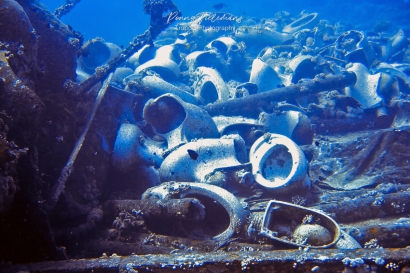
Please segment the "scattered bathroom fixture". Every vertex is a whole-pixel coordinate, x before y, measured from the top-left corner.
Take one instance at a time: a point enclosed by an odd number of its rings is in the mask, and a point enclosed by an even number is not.
[[[179,77],[180,71],[179,64],[181,60],[179,53],[175,45],[164,45],[157,49],[154,58],[140,65],[136,68],[135,73],[138,74],[142,72],[147,69],[152,70],[160,75],[164,80],[171,81],[175,80]]]
[[[220,204],[225,209],[228,214],[230,219],[229,226],[221,233],[213,237],[214,240],[221,241],[226,241],[234,235],[240,233],[243,225],[248,213],[244,209],[240,202],[233,194],[222,188],[217,186],[204,183],[174,182],[168,182],[149,189],[142,195],[142,199],[161,200],[167,200],[175,198],[185,198],[195,196],[198,200],[202,196],[209,198]]]
[[[112,155],[112,163],[114,167],[121,171],[125,172],[131,168],[135,168],[139,164],[143,164],[149,166],[159,167],[163,161],[162,154],[165,148],[160,146],[161,144],[147,138],[140,129],[136,125],[132,124],[123,123],[118,130]]]
[[[230,180],[238,180],[237,183],[247,185],[253,182],[252,175],[250,169],[250,164],[244,164],[247,160],[246,147],[243,139],[238,135],[225,136],[219,139],[201,139],[190,142],[179,147],[168,155],[163,162],[159,170],[159,174],[161,181],[165,182],[169,181],[186,182],[199,182],[213,184],[223,187],[236,186],[234,185],[227,185]],[[231,173],[227,170],[235,170],[234,175],[238,172],[245,174],[234,178],[228,177]]]
[[[247,47],[255,48],[259,50],[267,46],[279,45],[293,41],[293,35],[286,33],[282,33],[266,28],[262,26],[254,25],[256,26],[241,26],[235,29],[235,36],[236,40],[240,41],[244,41]]]
[[[131,69],[127,67],[120,67],[115,70],[112,82],[112,84],[116,85],[124,89],[123,87],[125,86],[124,81],[124,79],[131,75],[133,75],[134,71]]]
[[[380,89],[379,85],[381,78],[381,73],[373,74],[375,75],[370,74],[367,68],[363,64],[359,63],[353,63],[349,68],[348,66],[347,71],[355,73],[357,78],[356,83],[352,86],[346,87],[346,95],[351,96],[361,104],[364,109],[375,108],[383,104],[383,98],[379,94]]]
[[[96,68],[105,64],[119,55],[122,49],[116,45],[112,43],[106,42],[100,38],[90,39],[84,46],[84,48],[82,51],[82,55],[78,58],[77,63],[77,74],[82,75],[90,76],[94,73]]]
[[[207,51],[195,51],[191,53],[186,56],[185,61],[189,71],[193,72],[199,67],[220,68],[223,66],[222,61],[219,54],[214,50],[209,50]]]
[[[182,33],[178,34],[178,35],[174,43],[176,45],[180,45],[187,46],[189,43],[189,39],[190,37],[192,41],[192,38],[191,33],[187,32]]]
[[[235,92],[233,96],[235,98],[240,98],[255,94],[258,92],[258,87],[255,83],[247,82],[239,85],[235,88]]]
[[[308,145],[312,143],[314,135],[314,131],[312,128],[312,124],[306,112],[300,108],[296,106],[289,104],[278,104],[273,113],[269,113],[263,112],[259,115],[259,122],[265,126],[266,132],[284,135],[285,136],[291,139],[300,145]]]
[[[400,68],[393,64],[389,64],[387,63],[381,62],[371,70],[373,74],[380,73],[378,72],[387,74],[391,77],[392,77],[398,80],[397,81],[398,86],[393,86],[393,90],[390,90],[391,95],[398,95],[399,92],[405,93],[409,93],[410,89],[410,79]]]
[[[324,248],[329,248],[336,244],[340,237],[341,231],[339,226],[332,218],[321,212],[301,206],[281,201],[270,200],[266,208],[262,221],[259,236],[265,236],[271,239],[290,245],[297,247]]]
[[[306,14],[302,16],[302,17],[283,27],[282,32],[292,34],[303,29],[310,29],[312,28],[319,22],[318,13],[309,13],[311,14]]]
[[[398,52],[402,50],[407,44],[407,38],[403,30],[401,28],[394,36],[388,39],[386,44],[381,46],[382,56],[382,60],[387,61]]]
[[[255,119],[241,117],[217,116],[212,118],[216,125],[221,136],[237,134],[241,136],[244,140],[247,148],[250,148],[255,141],[264,134],[265,130],[265,126],[259,123],[259,121]]]
[[[218,130],[214,122],[207,112],[198,106],[184,102],[178,96],[167,93],[155,99],[149,100],[145,105],[143,111],[143,117],[154,129],[156,133],[166,138],[168,145],[168,149],[171,149],[185,143],[192,141],[193,139],[206,138],[217,138],[219,135]]]
[[[158,48],[149,45],[145,45],[139,50],[135,53],[129,58],[128,58],[126,62],[126,66],[134,70],[140,65],[141,65],[154,58],[155,57],[155,53]]]
[[[289,62],[289,68],[292,69],[293,73],[291,77],[291,83],[298,83],[299,80],[309,78],[309,79],[313,79],[315,75],[319,73],[314,69],[317,65],[312,56],[308,55],[299,55],[295,57]]]
[[[176,86],[164,80],[157,75],[147,75],[140,78],[141,85],[148,88],[149,94],[144,94],[151,98],[156,98],[167,93],[171,93],[177,96],[185,102],[197,105],[203,105],[203,102],[192,94],[183,90]]]
[[[290,139],[284,135],[266,133],[256,141],[252,146],[249,153],[249,158],[252,165],[252,171],[255,181],[266,189],[281,194],[307,191],[310,188],[311,182],[307,174],[307,161],[302,150]]]
[[[257,85],[259,93],[271,90],[281,86],[282,84],[282,80],[274,69],[264,62],[259,58],[258,58],[253,61],[252,66],[249,82]]]
[[[226,56],[229,52],[234,51],[234,52],[239,50],[239,47],[236,41],[230,37],[220,37],[212,41],[205,46],[205,50],[210,50],[213,48],[217,49],[223,56]]]
[[[193,85],[195,96],[200,99],[206,104],[213,103],[218,101],[220,102],[227,101],[230,96],[230,92],[224,81],[217,70],[211,68],[205,67],[198,67],[195,72],[197,75],[197,79]]]
[[[347,62],[356,63],[361,63],[368,67],[370,67],[373,62],[375,58],[375,53],[370,43],[368,42],[366,34],[363,32],[355,30],[351,30],[344,33],[339,36],[335,42],[335,48],[336,52],[344,58]]]
[[[213,21],[209,20],[213,16],[220,16],[224,14],[225,13],[214,12],[216,13],[208,12],[202,12],[198,14],[197,15],[195,20],[194,20],[190,23],[191,29],[196,37],[196,39],[200,39],[202,38],[197,36],[203,34],[204,35],[206,39],[203,40],[212,40],[212,37],[216,37],[220,35],[220,34],[215,31],[210,27],[215,25],[216,22],[211,22]],[[228,26],[233,24],[233,22],[229,22],[228,20],[223,20],[223,23],[222,21],[218,22],[218,26],[220,24],[225,24]]]

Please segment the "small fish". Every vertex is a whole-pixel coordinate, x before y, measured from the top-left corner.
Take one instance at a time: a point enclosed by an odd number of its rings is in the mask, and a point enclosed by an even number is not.
[[[199,156],[198,153],[193,150],[189,149],[187,151],[191,159],[196,160],[197,160],[198,156]]]
[[[224,8],[226,8],[227,10],[228,6],[224,3],[219,3],[217,4],[213,4],[212,7],[213,8],[216,10],[220,10]]]

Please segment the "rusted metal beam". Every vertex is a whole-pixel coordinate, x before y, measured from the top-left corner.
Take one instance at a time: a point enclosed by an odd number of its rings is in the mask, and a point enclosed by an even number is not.
[[[356,82],[356,75],[352,71],[335,75],[318,75],[313,79],[305,82],[292,85],[248,96],[241,98],[234,99],[219,103],[210,104],[204,107],[211,116],[224,115],[233,115],[231,116],[239,115],[258,114],[261,109],[266,109],[273,106],[273,103],[296,98],[300,96],[304,96],[317,93],[322,91],[342,89]]]
[[[114,254],[108,258],[105,254],[102,258],[47,262],[20,265],[0,264],[0,271],[5,273],[12,272],[69,272],[73,273],[86,272],[172,272],[182,272],[188,270],[192,272],[235,272],[245,271],[258,272],[351,272],[356,268],[363,269],[363,272],[399,272],[408,272],[410,260],[410,251],[406,249],[387,249],[379,248],[374,249],[340,250],[341,249],[289,250],[265,251],[256,251],[252,249],[235,252],[218,252],[201,254],[195,253],[182,254],[178,253],[174,254],[118,256]],[[371,270],[366,271],[366,267]]]
[[[106,217],[112,220],[116,218],[120,212],[125,211],[130,212],[134,210],[142,214],[144,219],[154,218],[177,219],[192,219],[201,220],[205,215],[205,209],[201,203],[195,198],[184,198],[180,199],[173,199],[164,201],[142,200],[109,200],[104,205],[105,217]]]

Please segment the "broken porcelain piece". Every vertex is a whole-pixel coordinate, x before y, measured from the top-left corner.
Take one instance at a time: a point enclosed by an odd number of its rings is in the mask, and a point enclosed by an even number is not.
[[[168,182],[149,189],[142,194],[142,199],[161,200],[167,200],[175,198],[186,198],[192,196],[200,200],[203,197],[209,198],[220,204],[226,211],[229,216],[229,225],[226,230],[213,237],[214,240],[221,241],[226,241],[234,235],[241,232],[244,222],[248,214],[244,209],[241,203],[233,194],[222,188],[217,186],[203,183],[181,182]]]
[[[355,63],[357,62],[369,67],[371,66],[375,58],[375,53],[371,45],[368,41],[365,33],[360,31],[352,30],[344,33],[339,36],[335,42],[335,50],[342,55],[347,62]]]
[[[274,69],[259,58],[258,58],[253,61],[250,76],[249,82],[257,85],[258,89],[258,93],[265,92],[277,88],[282,85],[282,80]]]
[[[379,94],[379,83],[381,79],[381,73],[373,74],[375,75],[370,74],[367,68],[363,64],[359,63],[353,63],[347,69],[347,71],[356,73],[356,83],[352,86],[350,86],[345,89],[346,95],[352,97],[361,104],[364,109],[375,108],[383,104],[383,98]]]
[[[178,51],[174,45],[165,45],[157,49],[154,58],[140,65],[135,69],[135,73],[137,74],[141,73],[146,70],[152,70],[160,75],[163,79],[168,81],[172,81],[178,78],[180,74],[179,64],[181,60]]]
[[[133,124],[123,123],[118,130],[112,155],[112,164],[118,171],[125,172],[132,168],[136,168],[138,164],[143,164],[143,165],[159,167],[163,160],[162,154],[165,150],[160,143],[148,139],[138,127]]]
[[[262,221],[259,235],[290,245],[297,247],[324,248],[329,248],[336,244],[340,237],[341,232],[338,224],[331,218],[322,212],[286,202],[271,200],[266,207]],[[295,228],[295,223],[298,224]]]
[[[224,81],[218,71],[214,69],[206,67],[198,67],[195,72],[197,76],[197,78],[193,85],[195,96],[206,104],[217,102],[223,102],[228,100],[230,96],[230,92]]]
[[[161,181],[165,182],[169,181],[186,182],[199,182],[217,185],[223,187],[227,187],[228,178],[225,170],[238,166],[237,170],[244,169],[248,172],[248,181],[242,181],[243,184],[247,184],[251,178],[250,168],[243,165],[247,160],[246,149],[244,141],[239,135],[231,135],[216,139],[200,139],[196,141],[190,142],[179,147],[168,155],[163,162],[159,170],[159,174]]]
[[[154,99],[149,100],[145,105],[143,111],[143,116],[147,123],[151,125],[156,133],[167,139],[168,149],[171,149],[185,143],[192,141],[193,139],[206,138],[217,138],[219,135],[217,128],[214,122],[207,112],[198,106],[185,102],[177,96],[169,93]]]
[[[291,139],[283,135],[266,133],[255,142],[250,149],[249,156],[255,181],[266,189],[276,193],[286,193],[305,192],[310,188],[311,182],[307,174],[307,161],[303,152]]]
[[[318,13],[312,13],[310,14],[306,14],[302,16],[302,17],[283,27],[282,32],[292,34],[303,29],[312,29],[319,21],[318,17]]]
[[[312,124],[306,112],[299,107],[288,104],[279,104],[275,109],[273,113],[271,114],[264,112],[260,113],[259,118],[259,123],[264,125],[266,129],[266,132],[278,134],[283,135],[293,140],[299,145],[309,145],[312,143],[314,135],[314,131],[312,128]]]
[[[335,248],[340,249],[358,249],[362,248],[360,244],[351,236],[346,232],[342,230],[341,229],[341,233],[340,237],[335,246]]]
[[[395,66],[387,63],[381,62],[376,66],[372,68],[372,72],[373,74],[378,73],[384,73],[389,75],[392,77],[396,78],[398,82],[398,86],[393,86],[393,90],[388,93],[394,93],[392,94],[396,95],[400,92],[407,93],[409,93],[410,89],[410,78],[402,71]]]

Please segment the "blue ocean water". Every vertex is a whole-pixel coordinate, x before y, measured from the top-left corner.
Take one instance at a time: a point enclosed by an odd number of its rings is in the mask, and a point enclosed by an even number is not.
[[[253,1],[245,0],[220,2],[212,0],[197,1],[193,0],[175,0],[174,2],[182,12],[183,16],[192,16],[205,11],[216,11],[212,6],[221,2],[227,5],[220,11],[239,16],[246,16],[260,18],[270,18],[280,11],[286,11],[296,16],[302,12],[318,12],[320,19],[329,21],[331,23],[338,21],[348,22],[356,29],[368,29],[378,22],[389,22],[395,29],[402,28],[407,29],[406,23],[410,15],[410,3],[405,0],[384,1],[380,0],[373,1],[369,0],[356,1],[350,0],[346,1],[328,0],[330,1],[321,0],[317,1],[313,0],[291,0],[287,1],[271,0],[259,0]],[[108,1],[82,0],[71,12],[61,18],[63,22],[70,25],[76,30],[81,32],[86,40],[100,36],[109,42],[125,46],[131,41],[133,37],[145,31],[149,25],[149,17],[142,12],[142,1],[130,0]],[[61,0],[44,0],[43,3],[52,11],[66,2]]]

